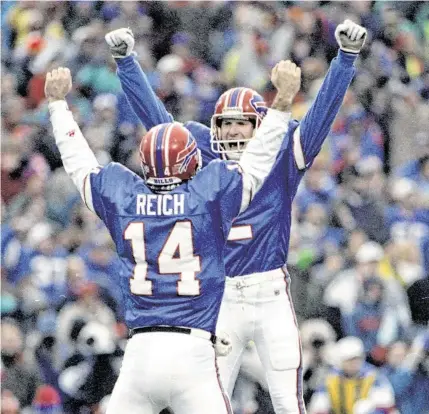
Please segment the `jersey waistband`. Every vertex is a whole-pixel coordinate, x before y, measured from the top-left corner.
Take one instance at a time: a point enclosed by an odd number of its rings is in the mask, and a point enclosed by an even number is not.
[[[283,279],[289,280],[289,275],[287,271],[286,267],[281,267],[273,270],[246,275],[232,277],[226,276],[226,285],[232,285],[238,287],[252,286],[253,285],[268,281]]]
[[[203,339],[210,340],[214,345],[216,342],[216,336],[207,331],[201,329],[195,328],[190,328],[170,326],[153,326],[149,327],[145,327],[135,328],[129,330],[129,338],[133,337],[134,335],[139,333],[158,332],[172,332],[186,334],[198,337]]]

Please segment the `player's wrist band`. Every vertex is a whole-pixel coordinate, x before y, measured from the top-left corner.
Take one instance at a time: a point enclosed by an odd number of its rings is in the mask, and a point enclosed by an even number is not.
[[[172,332],[186,334],[210,340],[214,345],[216,342],[216,336],[207,331],[199,329],[181,327],[167,326],[152,326],[150,327],[145,327],[130,329],[129,332],[129,338],[133,337],[134,335],[139,333],[158,332]]]

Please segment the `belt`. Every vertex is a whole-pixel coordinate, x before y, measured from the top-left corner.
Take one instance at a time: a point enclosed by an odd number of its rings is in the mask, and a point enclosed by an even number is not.
[[[198,337],[209,340],[214,344],[216,343],[216,336],[206,331],[201,329],[180,327],[168,326],[153,326],[149,327],[143,327],[131,329],[129,331],[129,338],[133,337],[134,335],[139,333],[156,332],[170,332],[186,334]]]
[[[238,276],[232,277],[226,277],[226,285],[230,285],[239,288],[247,287],[269,281],[272,281],[280,279],[286,279],[287,283],[289,276],[285,268],[278,268],[269,271],[247,275]]]

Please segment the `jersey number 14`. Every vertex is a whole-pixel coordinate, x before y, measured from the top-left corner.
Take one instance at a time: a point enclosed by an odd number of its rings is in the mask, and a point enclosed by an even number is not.
[[[196,273],[201,272],[200,257],[194,255],[192,235],[192,225],[190,221],[178,221],[174,226],[172,230],[168,236],[158,257],[159,274],[180,274],[180,279],[177,283],[177,295],[195,296],[200,294],[200,289],[199,282],[196,278]],[[146,259],[146,251],[144,235],[144,222],[134,222],[129,224],[124,233],[124,238],[131,241],[132,252],[136,263],[133,275],[130,279],[130,289],[133,294],[138,295],[153,295],[153,282],[147,279],[147,271],[148,265]]]

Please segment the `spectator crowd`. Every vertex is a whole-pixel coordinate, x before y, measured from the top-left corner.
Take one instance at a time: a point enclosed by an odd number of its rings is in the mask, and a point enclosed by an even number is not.
[[[231,86],[248,86],[262,93],[270,104],[275,91],[269,80],[270,69],[281,59],[291,59],[302,68],[302,86],[291,111],[298,120],[306,113],[338,48],[334,36],[335,26],[347,17],[368,29],[368,41],[357,62],[357,72],[324,147],[303,180],[295,200],[288,262],[296,311],[302,335],[304,380],[304,396],[310,413],[323,414],[330,412],[375,414],[369,403],[370,388],[380,383],[400,414],[429,414],[429,2],[374,2],[284,1],[270,2],[192,1],[77,1],[2,1],[1,6],[1,218],[1,401],[2,413],[103,413],[117,376],[127,336],[121,310],[116,251],[106,229],[95,215],[87,210],[64,170],[53,138],[44,91],[44,75],[56,66],[70,67],[74,86],[67,103],[102,165],[114,159],[139,173],[138,143],[144,131],[125,98],[103,35],[119,27],[130,27],[135,35],[137,58],[157,94],[177,121],[195,120],[209,125],[217,98]],[[265,383],[251,342],[233,397],[235,414],[273,413]],[[368,367],[368,391],[362,386],[359,404],[342,408],[335,382],[342,374],[353,378]]]

